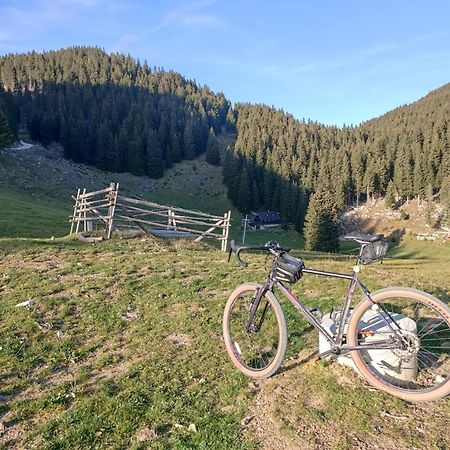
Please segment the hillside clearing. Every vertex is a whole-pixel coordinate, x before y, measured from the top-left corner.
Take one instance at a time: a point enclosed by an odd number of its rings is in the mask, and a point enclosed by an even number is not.
[[[1,270],[0,377],[2,381],[0,395],[0,443],[3,448],[18,447],[53,449],[86,448],[212,448],[217,449],[274,448],[395,448],[447,448],[450,444],[449,438],[443,431],[450,412],[449,399],[427,405],[413,406],[371,389],[348,369],[337,365],[320,364],[307,368],[302,361],[315,349],[317,337],[289,306],[285,305],[290,337],[287,360],[281,373],[266,381],[255,383],[236,372],[226,356],[221,336],[221,317],[227,296],[236,285],[245,280],[263,280],[263,257],[250,256],[251,267],[240,270],[234,263],[226,264],[225,254],[209,247],[181,241],[165,241],[149,238],[144,240],[104,242],[93,247],[69,240],[0,240]],[[393,283],[423,288],[448,301],[449,296],[450,256],[446,245],[410,242],[396,249],[395,258],[369,268],[363,274],[370,288],[375,289]],[[346,283],[305,276],[294,288],[311,305],[317,305],[325,310],[341,302]],[[334,260],[328,255],[305,255],[306,265],[327,269],[348,270],[351,258],[341,256]],[[29,307],[14,307],[19,303],[31,299],[35,302]]]

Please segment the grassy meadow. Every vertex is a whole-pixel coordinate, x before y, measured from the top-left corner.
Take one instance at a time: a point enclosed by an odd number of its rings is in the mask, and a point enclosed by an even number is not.
[[[309,367],[302,361],[317,348],[317,336],[289,305],[283,303],[289,327],[290,343],[283,372],[268,380],[253,382],[236,371],[228,360],[221,336],[222,311],[228,295],[238,284],[248,280],[264,281],[264,256],[249,255],[251,265],[243,270],[234,262],[226,264],[226,254],[204,244],[148,238],[141,240],[117,240],[88,245],[66,238],[53,240],[33,239],[0,239],[0,448],[78,449],[168,449],[214,448],[218,449],[284,448],[280,444],[310,448],[375,448],[372,442],[385,443],[380,448],[420,448],[441,449],[450,446],[450,436],[442,432],[450,412],[449,399],[427,405],[411,405],[372,389],[349,369],[334,364],[320,363]],[[400,284],[421,288],[448,300],[450,257],[448,243],[443,245],[410,241],[394,250],[393,259],[365,268],[363,275],[371,289]],[[310,306],[317,305],[326,310],[342,301],[346,286],[344,282],[306,276],[293,288]],[[347,256],[302,253],[308,266],[346,271],[353,260]],[[32,306],[18,308],[14,305],[32,299]]]
[[[268,380],[255,382],[241,375],[230,363],[223,344],[221,322],[226,298],[237,285],[246,281],[264,281],[266,262],[263,255],[248,255],[249,268],[240,268],[213,244],[151,238],[107,241],[93,245],[84,244],[67,235],[72,204],[70,197],[78,187],[100,188],[116,180],[126,195],[142,197],[153,201],[220,214],[231,209],[233,221],[230,237],[242,242],[241,215],[231,207],[221,182],[220,168],[211,167],[202,160],[186,161],[169,170],[161,181],[124,174],[111,174],[65,161],[53,153],[8,155],[0,154],[0,206],[5,213],[0,218],[0,449],[226,449],[436,449],[450,448],[450,438],[445,431],[450,415],[450,399],[424,405],[411,405],[374,390],[351,370],[334,363],[322,362],[309,367],[304,361],[317,349],[318,336],[287,302],[282,302],[289,329],[289,346],[282,372]],[[448,302],[450,295],[450,243],[419,242],[407,235],[383,263],[364,267],[362,277],[371,290],[398,284],[423,289]],[[303,252],[302,236],[293,231],[248,232],[246,242],[256,244],[275,239],[305,259],[307,267],[347,272],[353,263],[348,244],[340,255]],[[327,310],[342,303],[347,282],[308,275],[293,287],[306,304]],[[15,307],[28,300],[30,306]]]

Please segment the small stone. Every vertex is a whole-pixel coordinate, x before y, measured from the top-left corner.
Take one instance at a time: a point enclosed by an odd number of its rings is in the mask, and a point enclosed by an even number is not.
[[[51,329],[54,326],[50,323],[44,323],[46,322],[40,323],[38,321],[38,326],[41,331],[45,332]]]
[[[19,307],[27,307],[31,306],[35,304],[35,300],[31,298],[31,299],[28,300],[17,304],[14,306]]]
[[[147,441],[152,440],[158,437],[157,432],[153,429],[148,428],[144,428],[138,432],[136,438],[138,442],[143,442]]]
[[[244,427],[246,426],[253,420],[254,416],[250,415],[245,417],[240,421],[240,425]]]
[[[193,432],[197,432],[197,428],[195,424],[193,423],[191,423],[188,428],[188,430]]]

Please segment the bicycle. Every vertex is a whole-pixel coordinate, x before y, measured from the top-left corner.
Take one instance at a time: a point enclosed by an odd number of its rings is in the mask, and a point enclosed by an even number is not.
[[[315,359],[350,354],[359,373],[374,387],[410,402],[427,402],[441,399],[450,393],[450,309],[445,303],[425,292],[410,288],[390,287],[372,293],[358,278],[361,265],[370,264],[383,258],[388,249],[382,235],[373,236],[355,234],[344,237],[360,244],[360,251],[352,274],[346,274],[306,268],[303,260],[288,254],[292,249],[280,247],[274,240],[262,246],[237,246],[232,240],[228,262],[233,251],[240,266],[248,266],[240,257],[242,251],[266,251],[274,257],[265,284],[243,283],[232,292],[226,304],[223,317],[223,334],[227,352],[233,363],[243,374],[256,379],[266,378],[276,373],[282,364],[287,346],[288,336],[285,318],[274,288],[278,289],[306,319],[329,342],[329,348]],[[318,309],[308,310],[287,286],[300,280],[305,273],[348,280],[350,284],[342,308],[332,315],[334,326],[333,331],[323,325]],[[356,287],[363,293],[363,299],[351,310],[351,305]]]

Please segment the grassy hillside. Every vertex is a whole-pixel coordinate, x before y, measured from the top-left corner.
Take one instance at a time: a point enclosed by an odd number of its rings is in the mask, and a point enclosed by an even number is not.
[[[290,334],[289,357],[282,373],[266,381],[255,383],[240,375],[227,359],[221,335],[221,316],[227,296],[236,285],[247,280],[264,280],[264,256],[250,256],[251,265],[246,269],[239,269],[235,263],[225,264],[225,254],[205,245],[148,238],[144,240],[108,241],[94,246],[68,240],[0,239],[0,318],[0,448],[85,449],[91,448],[178,449],[192,448],[227,449],[264,448],[376,448],[419,448],[440,449],[450,447],[449,437],[443,430],[450,411],[450,399],[428,405],[412,406],[370,388],[348,368],[320,363],[309,368],[301,361],[315,349],[317,337],[288,305],[284,305]],[[375,289],[391,283],[419,287],[449,300],[450,252],[447,244],[438,247],[430,243],[410,242],[396,250],[395,258],[367,268],[363,274],[369,287]],[[311,305],[318,305],[324,309],[340,303],[346,286],[344,282],[305,276],[294,288]],[[307,266],[346,271],[351,265],[349,257],[303,253]],[[31,307],[14,307],[19,301],[34,300]]]
[[[60,147],[54,146],[47,149],[38,146],[25,150],[0,150],[0,207],[10,214],[0,217],[0,237],[61,237],[69,232],[68,216],[72,213],[73,201],[70,196],[75,195],[78,188],[94,190],[106,187],[112,181],[119,183],[122,195],[147,199],[158,203],[198,210],[220,215],[232,210],[232,223],[231,238],[241,241],[242,237],[241,223],[242,215],[231,205],[222,182],[222,167],[217,167],[207,164],[202,156],[192,161],[184,161],[167,170],[164,178],[156,180],[145,177],[139,177],[126,173],[118,174],[107,172],[65,160]],[[283,232],[250,232],[247,236],[247,243],[263,243],[271,239],[277,239],[284,245],[301,248],[303,244],[301,237],[295,231]],[[234,135],[221,135],[220,140],[223,148],[234,139]]]

